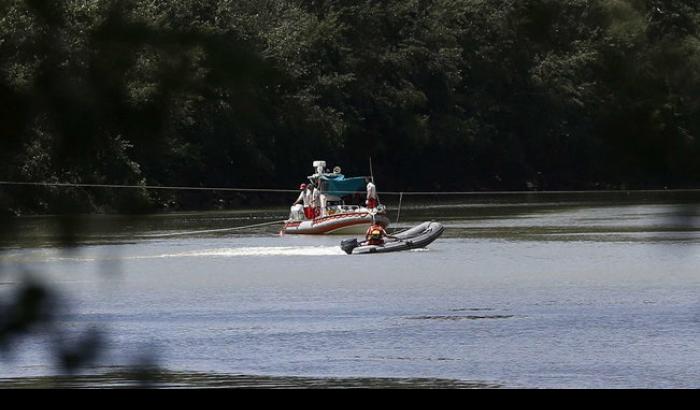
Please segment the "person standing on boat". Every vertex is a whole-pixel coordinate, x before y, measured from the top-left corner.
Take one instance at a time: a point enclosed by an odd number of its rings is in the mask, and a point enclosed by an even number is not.
[[[328,212],[327,207],[327,195],[323,193],[320,193],[320,215],[322,216],[326,216]]]
[[[375,184],[370,180],[367,184],[367,193],[366,204],[368,209],[373,209],[377,207],[379,202],[378,201],[377,193]]]
[[[320,197],[321,195],[320,190],[316,187],[314,185],[312,193],[312,199],[313,213],[314,217],[318,217],[321,216],[321,201]]]
[[[300,193],[298,197],[293,203],[293,205],[303,203],[304,195],[306,188],[306,184],[302,183],[299,187]]]
[[[304,216],[308,219],[313,219],[312,197],[311,184],[307,185],[302,183],[299,188],[301,191],[300,195],[294,203],[295,204],[303,203],[303,208]]]

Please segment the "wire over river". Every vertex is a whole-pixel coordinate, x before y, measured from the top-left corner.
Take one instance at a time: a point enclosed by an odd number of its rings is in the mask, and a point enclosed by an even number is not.
[[[211,191],[265,193],[298,193],[298,189],[262,188],[211,187],[181,186],[130,185],[109,184],[71,183],[51,182],[0,181],[0,185],[11,186],[34,186],[57,187],[78,187],[101,188],[130,189],[169,190],[192,191]],[[660,189],[626,190],[541,190],[535,191],[531,190],[499,191],[381,191],[381,195],[393,195],[397,196],[412,195],[452,195],[459,196],[482,195],[510,195],[533,194],[580,194],[634,192],[639,193],[674,192],[680,193],[687,192],[700,192],[700,189]],[[342,194],[354,194],[354,191],[341,191]]]

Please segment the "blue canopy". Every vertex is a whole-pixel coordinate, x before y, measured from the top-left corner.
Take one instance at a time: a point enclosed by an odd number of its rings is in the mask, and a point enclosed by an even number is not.
[[[347,178],[342,174],[324,174],[319,177],[320,181],[320,190],[328,195],[341,196],[348,195],[354,193],[360,193],[365,191],[367,182],[367,177],[355,177]]]

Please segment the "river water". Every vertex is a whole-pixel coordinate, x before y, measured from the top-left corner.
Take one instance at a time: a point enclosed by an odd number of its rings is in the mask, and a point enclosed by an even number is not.
[[[108,216],[78,217],[68,225],[53,217],[20,218],[17,235],[5,240],[0,257],[0,297],[7,299],[28,275],[50,285],[66,303],[56,318],[67,341],[90,328],[97,328],[107,341],[94,372],[132,365],[145,357],[170,371],[210,374],[326,378],[419,378],[446,379],[508,387],[700,387],[700,210],[695,201],[671,201],[661,198],[565,198],[497,196],[475,200],[434,201],[405,198],[398,228],[433,219],[446,224],[445,234],[426,249],[375,255],[345,255],[338,246],[342,236],[279,236],[277,225],[236,232],[215,230],[282,219],[285,210],[211,212],[161,215],[135,218]],[[52,337],[40,331],[14,342],[12,353],[0,356],[0,378],[55,375],[60,372],[51,359]],[[56,227],[79,226],[69,237],[74,246],[62,246]]]

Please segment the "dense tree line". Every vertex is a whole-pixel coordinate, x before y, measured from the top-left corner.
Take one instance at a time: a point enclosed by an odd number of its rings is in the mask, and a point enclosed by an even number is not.
[[[294,188],[315,158],[342,165],[349,174],[365,174],[370,155],[382,189],[491,190],[697,187],[700,174],[700,37],[700,6],[696,0],[175,0],[0,0],[0,180],[132,184]],[[155,209],[163,206],[210,207],[215,194],[86,189],[1,187],[0,209],[40,212],[85,212],[97,209],[131,211]]]

